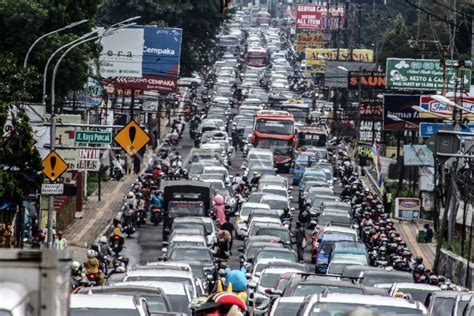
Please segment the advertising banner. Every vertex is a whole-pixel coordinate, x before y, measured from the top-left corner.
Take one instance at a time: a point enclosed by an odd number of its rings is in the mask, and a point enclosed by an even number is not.
[[[434,166],[434,157],[432,152],[427,145],[416,145],[411,144],[403,146],[404,154],[404,166]]]
[[[430,90],[428,91],[442,90],[443,86],[443,68],[439,60],[417,59],[410,59],[388,58],[386,66],[387,76],[387,89],[408,90]],[[461,70],[456,66],[456,62],[448,61],[448,66],[446,70],[446,81],[445,86],[447,90],[468,91],[470,90],[471,77],[472,73],[470,68],[464,68],[464,79],[461,79]],[[464,84],[461,88],[461,80],[464,80]]]
[[[369,99],[367,100],[362,100],[359,106],[360,126],[360,134],[359,141],[362,143],[366,143],[371,144],[375,141],[379,143],[382,141],[383,125],[383,101],[379,99]]]
[[[110,77],[124,76],[131,77],[142,77],[142,59],[144,43],[144,30],[136,28],[123,28],[115,31],[101,39],[102,51],[99,58],[99,67],[101,76],[105,78]]]
[[[348,75],[348,90],[359,90],[359,83],[362,90],[384,90],[386,83],[386,77],[384,72],[370,71],[350,71]]]
[[[143,76],[142,78],[124,77],[119,77],[114,80],[113,84],[116,89],[124,89],[147,90],[157,90],[163,93],[172,93],[177,91],[177,78],[156,76]]]
[[[318,33],[302,33],[296,34],[296,40],[295,49],[300,52],[304,52],[306,48],[322,48],[324,45],[326,41],[324,34],[318,31],[315,31]]]
[[[420,106],[427,112],[421,112],[420,114],[422,118],[441,118],[452,119],[453,115],[453,107],[443,104],[431,98],[431,96],[421,96],[420,101]],[[474,119],[474,114],[468,112],[474,112],[474,97],[463,97],[462,100],[458,97],[456,101],[458,104],[463,106],[467,111],[463,111],[463,117],[466,117],[471,120]],[[449,100],[455,101],[453,97],[448,97]]]
[[[91,107],[96,107],[102,103],[105,92],[104,88],[99,80],[89,77],[87,82],[84,88],[70,92],[68,94],[67,99],[68,105],[82,106]]]
[[[324,84],[326,87],[341,88],[348,88],[348,71],[358,70],[361,69],[369,71],[376,69],[375,63],[369,63],[337,61],[326,61],[324,73],[325,73],[325,79]]]
[[[419,218],[420,214],[421,207],[421,203],[419,198],[413,198],[399,197],[395,199],[395,217],[399,219],[410,220]]]
[[[101,76],[105,78],[112,77],[141,77],[144,75],[177,77],[179,73],[182,33],[182,29],[174,28],[167,28],[152,26],[131,26],[133,27],[118,30],[103,38],[101,42],[103,49],[99,59]]]
[[[384,95],[384,130],[388,131],[393,130],[418,130],[418,124],[422,121],[429,121],[432,119],[421,119],[420,113],[412,108],[414,106],[418,106],[420,98],[419,95]],[[395,116],[399,118],[404,121],[396,121],[388,117],[390,116]]]
[[[148,26],[144,28],[143,66],[142,71],[144,75],[165,76],[177,77],[179,73],[181,49],[182,33],[182,29],[176,28],[172,28],[152,27]]]
[[[352,59],[348,49],[338,49],[334,48],[324,49],[320,49],[306,48],[306,61],[308,66],[312,66],[311,73],[324,73],[326,61],[347,61],[362,62],[366,63],[373,62],[374,55],[373,50],[361,49],[354,49],[352,52]]]
[[[309,4],[299,4],[296,8],[296,32],[303,31],[326,30],[334,31],[332,30],[340,30],[344,28],[345,20],[345,11],[344,6]]]
[[[420,123],[419,128],[419,133],[421,137],[430,137],[436,134],[441,130],[453,130],[454,126],[452,123],[447,124],[443,123]],[[468,128],[462,127],[461,130],[463,132],[470,132],[470,130],[474,130],[474,123],[472,123],[467,125]]]

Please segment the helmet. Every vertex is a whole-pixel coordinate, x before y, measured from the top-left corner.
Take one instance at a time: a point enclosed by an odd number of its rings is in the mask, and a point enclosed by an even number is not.
[[[214,201],[216,205],[220,205],[224,204],[225,200],[224,202],[224,197],[221,195],[219,194],[214,197]]]
[[[81,264],[77,261],[73,261],[71,264],[71,269],[75,271],[79,270],[81,266]]]
[[[283,210],[284,213],[288,213],[289,212],[289,208],[287,207],[286,206]]]
[[[418,255],[415,259],[415,261],[417,265],[421,265],[423,262],[423,258],[419,256]]]
[[[120,236],[121,232],[119,227],[115,227],[113,230],[113,235],[116,236]]]
[[[91,249],[90,248],[87,252],[87,257],[90,258],[95,258],[97,254],[96,251],[95,251]]]
[[[101,236],[99,240],[100,243],[107,243],[107,237],[105,236]]]
[[[135,196],[135,194],[131,191],[130,191],[127,196],[127,198],[134,198]]]

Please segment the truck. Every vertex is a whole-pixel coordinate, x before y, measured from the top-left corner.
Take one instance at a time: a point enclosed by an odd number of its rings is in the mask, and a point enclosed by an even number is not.
[[[70,266],[71,258],[67,252],[60,252],[53,250],[36,250],[6,249],[0,251],[0,314],[8,316],[63,316],[69,314],[70,272]]]

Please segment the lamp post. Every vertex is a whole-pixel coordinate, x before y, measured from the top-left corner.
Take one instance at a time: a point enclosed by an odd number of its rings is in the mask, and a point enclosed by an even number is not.
[[[84,20],[77,21],[59,29],[52,31],[43,35],[36,39],[32,45],[30,47],[27,52],[24,60],[23,67],[26,68],[28,62],[29,56],[31,52],[38,42],[45,38],[60,32],[64,30],[66,30],[82,24],[88,21],[88,19],[82,19]]]
[[[51,111],[50,118],[51,122],[50,133],[50,150],[55,151],[56,126],[55,117],[55,78],[60,64],[64,57],[74,48],[85,43],[102,37],[111,29],[116,26],[122,27],[130,25],[123,25],[123,24],[140,18],[140,16],[136,16],[109,26],[102,34],[93,36],[94,34],[98,34],[98,31],[94,31],[87,33],[79,38],[60,47],[50,56],[46,64],[43,75],[43,104],[46,105],[46,84],[48,67],[54,57],[63,49],[68,48],[62,55],[54,67],[52,81],[51,94]],[[48,219],[47,223],[48,227],[48,232],[47,241],[50,248],[52,247],[53,208],[54,202],[54,195],[48,195]]]

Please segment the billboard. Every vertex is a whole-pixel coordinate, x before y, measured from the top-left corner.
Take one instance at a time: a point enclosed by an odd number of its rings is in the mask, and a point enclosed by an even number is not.
[[[443,69],[440,60],[416,59],[410,59],[388,58],[386,66],[387,79],[386,84],[387,89],[406,90],[426,90],[431,91],[442,90],[443,86]],[[461,88],[461,70],[457,67],[457,62],[447,61],[445,89],[452,91],[470,91],[470,86],[472,73],[470,68],[464,68],[464,84]]]
[[[420,113],[411,107],[419,105],[420,95],[384,95],[384,130],[388,131],[395,130],[417,130],[418,128],[417,124],[421,122]],[[396,121],[388,117],[391,116],[395,116],[404,121]],[[430,119],[424,119],[425,121]]]
[[[350,71],[348,74],[348,90],[358,90],[360,85],[361,90],[384,90],[386,83],[386,77],[384,72],[372,71]]]
[[[296,8],[296,32],[302,31],[331,30],[340,30],[344,28],[345,20],[345,8],[341,5],[338,6],[334,5],[326,6],[328,5],[310,4],[299,4]]]
[[[296,34],[296,42],[295,47],[296,51],[300,52],[304,52],[306,48],[322,48],[326,41],[325,35],[318,31],[315,33],[308,34],[310,33],[303,34],[303,33]]]
[[[104,88],[101,82],[95,78],[89,77],[87,82],[82,89],[75,90],[68,93],[66,101],[71,105],[93,107],[100,105],[102,103],[105,92]]]
[[[453,115],[453,107],[443,104],[433,99],[429,96],[425,95],[420,97],[420,107],[424,109],[427,112],[421,112],[421,117],[426,118],[441,118],[452,119]],[[447,98],[458,103],[457,104],[461,105],[462,100],[462,105],[467,111],[463,111],[463,117],[466,117],[471,120],[474,119],[474,97],[464,97],[461,99],[459,96],[456,101],[453,96]]]
[[[370,71],[375,69],[376,67],[375,63],[348,62],[340,61],[325,61],[325,75],[324,86],[328,87],[337,88],[347,88],[348,84],[348,72],[344,68],[350,71],[358,70],[361,69]]]
[[[177,78],[170,77],[152,76],[144,76],[140,78],[126,77],[119,77],[115,79],[112,83],[115,89],[124,89],[147,90],[156,90],[162,93],[171,93],[177,91]]]
[[[311,73],[324,73],[326,61],[345,61],[366,62],[364,63],[373,62],[374,57],[373,50],[363,49],[354,49],[351,55],[348,49],[341,49],[331,48],[327,49],[317,48],[316,49],[310,48],[306,48],[306,61],[308,66],[312,66]]]
[[[358,108],[360,120],[359,133],[359,141],[362,143],[373,144],[375,140],[378,143],[382,142],[383,124],[383,116],[384,112],[383,107],[383,101],[380,99],[366,99],[361,101]]]
[[[419,133],[421,137],[430,137],[437,134],[440,130],[453,130],[454,128],[454,124],[452,123],[420,123],[419,128]],[[461,127],[461,131],[464,132],[469,132],[474,129],[474,124],[472,123],[464,127]]]
[[[177,77],[179,74],[179,66],[181,51],[182,29],[174,28],[165,28],[153,26],[133,26],[128,28],[118,30],[102,38],[101,43],[103,48],[99,59],[101,76],[105,78],[112,77],[141,77],[144,75]]]

